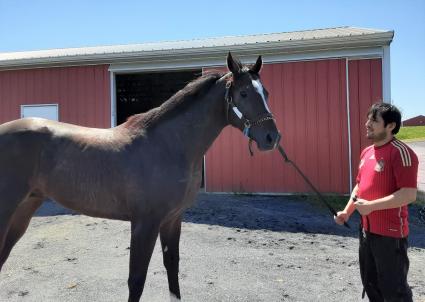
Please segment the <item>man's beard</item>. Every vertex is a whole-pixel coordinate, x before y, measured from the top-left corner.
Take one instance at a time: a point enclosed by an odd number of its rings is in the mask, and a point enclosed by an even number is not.
[[[374,142],[378,142],[386,139],[387,138],[387,134],[384,130],[383,132],[377,134],[373,134],[371,137],[367,137],[370,139]]]

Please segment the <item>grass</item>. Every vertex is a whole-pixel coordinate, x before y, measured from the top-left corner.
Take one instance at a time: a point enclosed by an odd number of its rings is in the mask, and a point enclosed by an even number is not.
[[[397,139],[404,141],[418,141],[425,140],[425,126],[407,126],[405,127],[401,127],[399,133],[396,135]]]
[[[332,206],[337,212],[343,210],[349,198],[348,195],[327,195],[323,196],[330,206]],[[310,195],[297,195],[296,198],[298,198],[303,201],[305,201],[317,207],[327,209],[326,205],[313,193]]]
[[[324,197],[325,199],[337,212],[343,210],[348,202],[349,196],[345,195],[325,195]],[[324,208],[327,209],[327,208],[324,204],[317,196],[313,195],[303,195],[299,197],[299,198],[308,202],[320,208]],[[424,199],[425,193],[418,190],[418,194],[417,199],[412,205],[421,206],[425,206],[425,197]]]

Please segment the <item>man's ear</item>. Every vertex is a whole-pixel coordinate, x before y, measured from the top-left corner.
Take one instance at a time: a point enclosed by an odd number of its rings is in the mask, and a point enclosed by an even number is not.
[[[387,128],[392,131],[393,130],[395,129],[396,125],[396,123],[394,122],[390,122],[392,123],[388,123],[386,127]]]

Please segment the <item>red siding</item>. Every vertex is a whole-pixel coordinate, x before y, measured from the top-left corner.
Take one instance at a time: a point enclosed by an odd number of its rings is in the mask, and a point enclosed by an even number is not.
[[[425,116],[421,115],[403,121],[402,125],[405,126],[425,126]]]
[[[381,59],[366,59],[364,60],[355,60],[349,61],[349,90],[350,112],[351,138],[352,162],[353,184],[355,183],[360,154],[361,150],[371,143],[366,138],[365,124],[366,120],[366,115],[368,110],[372,104],[377,102],[382,101],[382,67]]]
[[[64,122],[82,125],[92,127],[101,127],[105,128],[111,125],[110,118],[111,114],[110,105],[110,85],[108,69],[108,65],[99,65],[97,66],[87,66],[52,68],[24,70],[0,71],[0,123],[20,118],[20,105],[31,104],[59,104],[59,120]]]
[[[288,154],[320,190],[326,192],[347,192],[349,187],[346,91],[345,59],[302,62],[296,62],[265,65],[262,71],[262,79],[270,94],[270,107],[276,118],[278,127],[283,134],[282,143]],[[280,154],[276,151],[265,153],[255,152],[253,159],[249,156],[246,138],[237,130],[227,126],[206,155],[206,189],[210,192],[222,191],[227,192],[306,192],[310,191],[300,176],[297,175],[292,167],[283,163]]]

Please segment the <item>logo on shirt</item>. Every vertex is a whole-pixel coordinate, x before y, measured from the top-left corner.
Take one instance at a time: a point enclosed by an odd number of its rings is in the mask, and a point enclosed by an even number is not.
[[[378,172],[383,172],[384,170],[385,163],[383,159],[381,159],[377,161],[375,167],[375,171]]]

